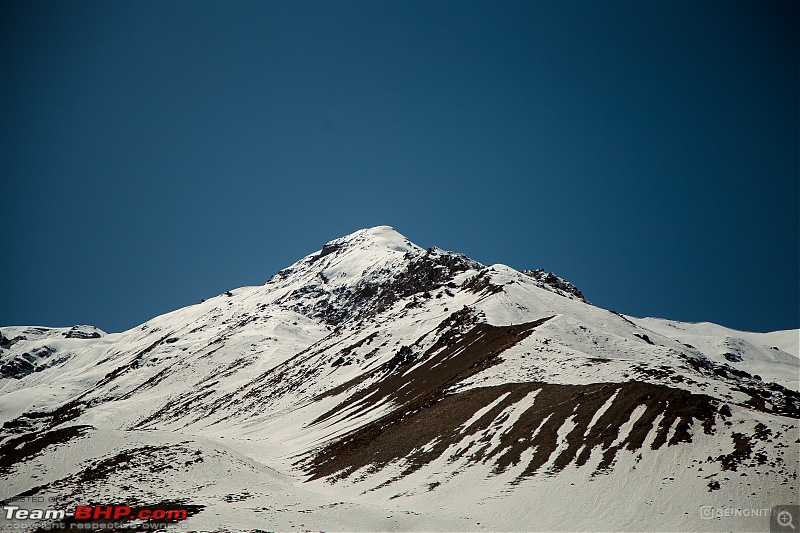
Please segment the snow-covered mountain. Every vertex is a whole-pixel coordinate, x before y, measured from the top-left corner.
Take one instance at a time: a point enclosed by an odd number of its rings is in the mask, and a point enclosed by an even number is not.
[[[337,239],[273,276],[262,286],[240,288],[153,319],[127,332],[108,334],[87,325],[73,328],[0,327],[0,498],[25,508],[36,507],[36,497],[55,498],[64,509],[86,504],[172,506],[188,509],[190,517],[180,527],[191,530],[460,531],[769,529],[769,517],[752,514],[702,516],[701,507],[759,509],[798,501],[798,419],[800,415],[798,330],[763,334],[732,331],[721,326],[627,317],[590,305],[574,284],[542,270],[518,271],[501,264],[485,266],[458,253],[420,248],[389,227],[375,227]]]

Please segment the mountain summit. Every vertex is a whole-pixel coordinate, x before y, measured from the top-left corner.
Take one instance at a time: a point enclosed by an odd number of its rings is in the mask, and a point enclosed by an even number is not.
[[[458,273],[482,268],[481,264],[461,255],[433,248],[423,250],[387,225],[358,231],[325,244],[321,250],[304,258],[271,278],[266,284],[270,291],[281,294],[278,302],[304,315],[335,325],[347,320],[372,315],[385,309],[403,298],[427,292],[449,281]]]
[[[700,508],[766,508],[797,500],[799,393],[797,331],[761,334],[734,331],[719,326],[623,316],[588,304],[578,287],[550,272],[481,264],[459,253],[419,247],[386,225],[339,237],[271,277],[264,285],[237,289],[153,319],[126,332],[110,334],[91,328],[0,327],[0,498],[31,509],[39,497],[56,497],[68,507],[88,504],[168,507],[187,512],[182,528],[198,530],[407,530],[452,531],[766,529],[769,516],[702,514]]]

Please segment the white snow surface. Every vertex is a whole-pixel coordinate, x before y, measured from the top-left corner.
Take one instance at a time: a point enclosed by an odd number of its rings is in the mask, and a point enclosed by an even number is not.
[[[631,321],[644,328],[664,336],[692,346],[700,351],[710,360],[720,364],[729,364],[738,369],[760,376],[765,380],[779,383],[795,390],[800,390],[800,330],[796,329],[762,333],[739,331],[708,322],[696,323],[688,323],[656,318],[638,318],[627,316]]]

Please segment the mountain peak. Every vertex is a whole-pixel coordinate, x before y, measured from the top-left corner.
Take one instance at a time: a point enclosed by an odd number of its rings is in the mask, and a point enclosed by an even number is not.
[[[386,225],[362,229],[329,242],[322,249],[321,253],[331,250],[343,248],[376,249],[382,248],[402,252],[407,252],[422,249],[391,227]]]
[[[423,249],[389,226],[378,226],[360,230],[328,242],[318,251],[309,255],[269,279],[266,285],[283,293],[276,301],[286,308],[315,319],[320,319],[329,324],[338,325],[347,319],[358,319],[383,311],[404,298],[425,293],[451,282],[454,275],[471,270],[478,270],[484,266],[463,255],[434,248]]]

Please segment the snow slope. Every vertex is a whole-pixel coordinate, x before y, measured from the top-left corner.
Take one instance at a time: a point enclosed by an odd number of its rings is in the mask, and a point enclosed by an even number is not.
[[[692,346],[699,350],[714,363],[727,364],[755,375],[760,375],[764,380],[776,382],[795,390],[800,390],[800,330],[788,330],[763,333],[746,332],[734,330],[712,323],[686,323],[655,318],[642,318],[626,317],[636,324],[664,336]]]
[[[762,508],[797,500],[798,444],[797,344],[789,333],[747,334],[713,326],[626,317],[588,304],[578,289],[562,278],[539,271],[520,272],[504,265],[485,266],[460,254],[418,247],[385,225],[360,231],[333,241],[271,277],[263,286],[240,288],[166,314],[125,332],[108,334],[92,329],[0,328],[0,477],[0,499],[54,495],[68,507],[87,503],[185,506],[192,514],[180,528],[193,530],[458,531],[612,530],[768,530],[769,519],[761,516],[702,518],[700,506]]]

